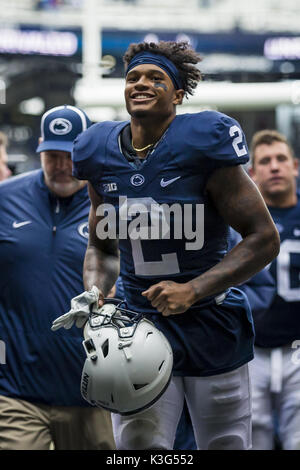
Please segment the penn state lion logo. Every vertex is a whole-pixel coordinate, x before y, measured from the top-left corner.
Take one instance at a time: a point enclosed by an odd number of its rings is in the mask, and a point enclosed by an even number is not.
[[[131,184],[134,186],[141,186],[145,181],[145,179],[143,175],[139,174],[134,174],[130,179]]]
[[[56,118],[51,121],[49,125],[49,128],[52,133],[56,135],[65,135],[71,132],[72,128],[72,124],[68,119],[62,118]]]
[[[89,226],[88,222],[83,222],[85,223],[80,224],[77,229],[79,234],[83,237],[87,239],[89,238]]]

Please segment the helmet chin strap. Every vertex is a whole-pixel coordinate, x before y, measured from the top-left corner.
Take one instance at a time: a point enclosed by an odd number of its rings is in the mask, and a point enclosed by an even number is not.
[[[142,314],[128,310],[126,302],[115,298],[104,298],[105,304],[97,311],[90,309],[89,324],[92,329],[96,329],[110,325],[117,327],[119,338],[129,338],[133,336],[139,320],[143,318]],[[120,306],[124,304],[124,308]],[[129,315],[128,314],[132,315],[132,319]]]

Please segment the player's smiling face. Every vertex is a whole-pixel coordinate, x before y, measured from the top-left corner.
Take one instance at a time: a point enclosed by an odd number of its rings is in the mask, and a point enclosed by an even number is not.
[[[164,70],[153,64],[143,64],[133,68],[127,75],[125,89],[125,98],[127,110],[130,115],[134,117],[143,117],[155,113],[168,116],[175,113],[175,105],[181,104],[183,96],[183,90],[175,90],[172,80]]]

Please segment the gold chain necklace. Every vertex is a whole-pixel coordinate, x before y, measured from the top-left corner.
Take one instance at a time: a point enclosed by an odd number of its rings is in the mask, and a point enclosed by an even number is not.
[[[133,139],[132,137],[131,144],[133,148],[136,152],[141,152],[146,150],[154,145],[154,143],[152,143],[144,147],[139,149],[139,148],[134,147],[133,143]]]

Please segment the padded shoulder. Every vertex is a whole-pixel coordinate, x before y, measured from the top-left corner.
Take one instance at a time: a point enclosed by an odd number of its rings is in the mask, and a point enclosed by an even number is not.
[[[100,169],[105,155],[106,144],[108,137],[114,128],[120,124],[119,122],[114,122],[109,121],[95,124],[82,133],[78,135],[73,144],[72,156],[73,166],[73,174],[77,179],[92,180],[95,171],[95,168]]]
[[[222,113],[214,111],[206,111],[198,113],[184,115],[183,125],[183,129],[185,137],[185,144],[198,150],[208,158],[214,160],[216,165],[222,166],[240,164],[244,164],[249,160],[248,149],[245,136],[238,122],[232,118]]]

